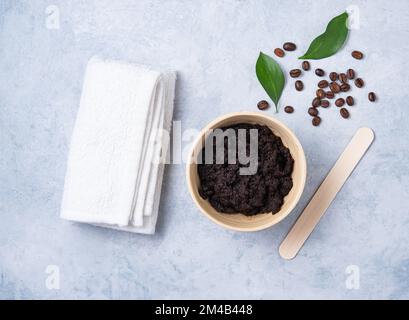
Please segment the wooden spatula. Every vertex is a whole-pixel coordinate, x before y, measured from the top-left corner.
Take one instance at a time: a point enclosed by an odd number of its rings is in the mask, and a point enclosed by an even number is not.
[[[350,175],[373,141],[374,137],[373,131],[369,128],[360,128],[354,136],[316,192],[281,244],[279,250],[280,255],[285,259],[293,259],[297,254],[324,214]]]

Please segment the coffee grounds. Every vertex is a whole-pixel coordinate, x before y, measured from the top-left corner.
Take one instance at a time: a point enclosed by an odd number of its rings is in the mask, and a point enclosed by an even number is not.
[[[225,139],[224,150],[225,157],[224,164],[205,164],[205,148],[201,152],[202,164],[198,164],[198,173],[200,181],[199,193],[203,199],[207,199],[216,210],[222,213],[241,213],[248,216],[270,212],[274,214],[279,211],[283,203],[283,199],[289,192],[293,186],[293,182],[291,176],[293,169],[294,161],[288,149],[283,144],[281,138],[277,137],[268,127],[260,125],[242,124],[222,128],[224,131],[230,128],[235,130],[237,135],[237,129],[246,129],[246,138],[247,155],[249,155],[250,129],[258,129],[258,166],[256,174],[252,175],[240,175],[239,169],[249,165],[241,165],[238,160],[236,151],[236,164],[228,164],[227,161],[228,148],[227,139]],[[215,148],[215,139],[213,139],[213,147]]]

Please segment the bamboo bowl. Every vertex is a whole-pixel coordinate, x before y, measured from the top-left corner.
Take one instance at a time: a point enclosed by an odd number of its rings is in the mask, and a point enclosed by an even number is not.
[[[249,232],[265,229],[276,224],[285,218],[294,208],[298,202],[302,194],[305,185],[307,169],[305,155],[302,146],[294,134],[289,128],[279,121],[271,117],[255,112],[238,112],[224,115],[216,119],[210,123],[201,131],[190,152],[186,168],[186,175],[189,191],[195,203],[205,216],[217,224],[232,230]],[[284,198],[284,202],[279,212],[274,214],[268,213],[251,216],[246,216],[242,214],[227,214],[221,213],[215,210],[208,201],[203,199],[199,194],[199,189],[200,181],[198,176],[196,160],[205,140],[208,136],[210,130],[232,125],[239,123],[245,123],[265,125],[271,129],[275,135],[281,137],[284,145],[289,149],[294,160],[294,167],[292,175],[293,182],[293,186],[288,195]]]

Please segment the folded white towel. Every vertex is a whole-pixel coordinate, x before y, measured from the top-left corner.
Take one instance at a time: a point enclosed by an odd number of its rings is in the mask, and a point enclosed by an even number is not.
[[[142,66],[115,61],[107,61],[94,57],[88,62],[80,105],[72,137],[67,167],[61,213],[62,218],[74,221],[90,223],[127,231],[154,234],[159,203],[164,165],[154,160],[167,151],[167,136],[162,134],[164,129],[169,131],[172,117],[175,82],[175,74],[171,72],[161,73]]]

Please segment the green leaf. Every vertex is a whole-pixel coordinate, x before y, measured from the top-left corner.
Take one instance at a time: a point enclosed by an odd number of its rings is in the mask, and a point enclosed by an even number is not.
[[[348,35],[348,30],[347,23],[348,15],[346,11],[340,15],[332,19],[328,24],[326,29],[324,33],[319,36],[312,41],[307,51],[303,56],[299,57],[299,59],[319,59],[326,58],[333,55],[341,49]]]
[[[261,51],[256,64],[256,74],[259,81],[266,92],[275,104],[276,106],[276,112],[277,110],[277,105],[283,91],[285,83],[285,79],[284,74],[279,64],[271,57],[267,55],[262,52]]]

